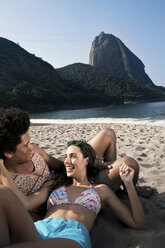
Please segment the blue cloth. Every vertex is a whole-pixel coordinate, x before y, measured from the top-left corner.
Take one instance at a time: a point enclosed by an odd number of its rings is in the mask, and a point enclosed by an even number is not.
[[[57,217],[58,218],[48,218],[41,220],[38,221],[34,223],[39,234],[42,239],[62,238],[65,238],[73,240],[77,242],[81,245],[82,248],[90,248],[92,247],[91,244],[89,233],[86,227],[82,224],[77,221],[75,221],[65,217],[61,218]]]

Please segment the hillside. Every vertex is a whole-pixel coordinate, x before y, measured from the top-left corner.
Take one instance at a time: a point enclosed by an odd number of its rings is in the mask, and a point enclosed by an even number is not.
[[[14,106],[22,108],[31,112],[40,112],[53,110],[63,108],[68,108],[76,105],[77,104],[83,104],[83,99],[87,92],[79,87],[72,87],[72,84],[68,82],[68,80],[61,78],[56,71],[51,65],[39,58],[34,55],[29,53],[17,44],[4,38],[0,38],[0,107],[7,107]]]
[[[134,102],[141,102],[165,100],[165,88],[156,86],[153,84],[143,84],[136,80],[132,80],[128,77],[126,78],[114,76],[113,74],[108,72],[86,64],[76,63],[56,70],[62,78],[69,79],[73,84],[83,86],[81,87],[89,90],[87,91],[96,92],[102,96],[104,100],[103,102],[107,104],[115,103]]]
[[[165,88],[155,86],[154,84],[142,85],[136,80],[132,80],[128,77],[118,77],[104,70],[98,69],[87,64],[77,63],[55,70],[50,64],[37,57],[33,54],[31,54],[17,44],[4,38],[0,38],[0,107],[8,107],[12,106],[19,107],[32,113],[57,110],[62,109],[81,108],[86,107],[103,106],[111,104],[121,104],[130,101],[156,101],[165,100]]]

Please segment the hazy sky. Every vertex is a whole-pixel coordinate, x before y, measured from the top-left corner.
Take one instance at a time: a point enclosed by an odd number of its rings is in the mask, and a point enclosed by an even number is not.
[[[89,63],[89,54],[92,42],[96,36],[100,34],[100,32],[111,33],[117,37],[137,56],[141,59],[145,66],[145,71],[156,85],[160,85],[165,86],[165,0],[0,0],[0,36],[8,39],[20,44],[20,46],[51,64],[56,68],[62,67],[76,62]]]

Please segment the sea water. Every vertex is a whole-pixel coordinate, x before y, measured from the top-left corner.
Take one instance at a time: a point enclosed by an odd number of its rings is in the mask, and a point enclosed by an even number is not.
[[[64,110],[49,112],[34,114],[30,114],[31,122],[34,123],[53,124],[57,123],[61,124],[70,123],[93,123],[91,122],[100,123],[126,123],[139,124],[159,126],[165,126],[165,102],[153,102],[151,103],[132,104],[122,105],[111,105],[106,107],[92,108],[84,109]]]

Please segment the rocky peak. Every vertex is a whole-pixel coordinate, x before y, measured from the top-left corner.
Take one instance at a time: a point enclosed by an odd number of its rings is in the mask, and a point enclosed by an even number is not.
[[[98,68],[104,69],[105,70],[115,75],[124,77],[128,77],[132,79],[137,80],[142,83],[150,84],[154,84],[153,83],[146,73],[144,69],[145,67],[141,60],[128,49],[120,39],[111,34],[107,34],[103,32],[101,32],[98,36],[97,35],[92,43],[92,44],[90,52],[89,64]]]

